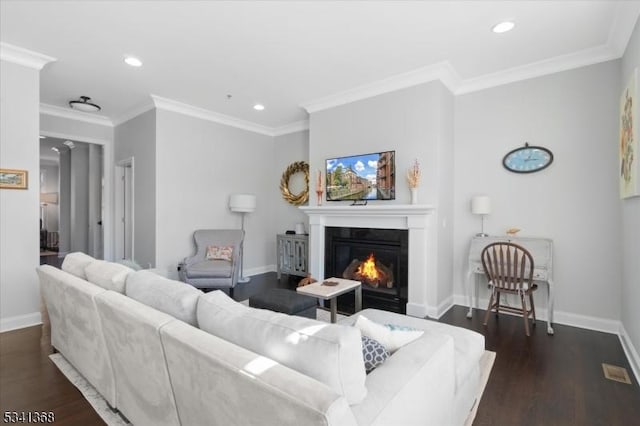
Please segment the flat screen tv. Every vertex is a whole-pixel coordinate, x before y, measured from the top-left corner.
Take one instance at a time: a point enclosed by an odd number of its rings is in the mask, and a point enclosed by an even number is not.
[[[395,150],[382,152],[326,159],[326,193],[327,201],[358,200],[395,200]]]

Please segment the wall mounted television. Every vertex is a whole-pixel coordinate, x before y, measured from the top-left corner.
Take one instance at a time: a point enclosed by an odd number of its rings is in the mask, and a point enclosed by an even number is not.
[[[326,195],[327,201],[357,200],[395,200],[395,151],[385,151],[381,152],[326,159]]]

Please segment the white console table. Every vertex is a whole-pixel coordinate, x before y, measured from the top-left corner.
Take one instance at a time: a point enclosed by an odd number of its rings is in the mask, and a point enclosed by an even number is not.
[[[495,242],[512,242],[526,248],[531,254],[534,260],[534,281],[546,283],[548,291],[547,310],[548,319],[547,324],[547,333],[551,334],[555,333],[552,327],[553,319],[554,293],[553,290],[554,285],[552,276],[553,268],[553,243],[551,239],[541,238],[511,237],[500,237],[492,236],[486,237],[474,236],[471,241],[468,259],[468,267],[466,277],[466,282],[468,290],[469,310],[467,314],[468,319],[472,317],[472,309],[474,305],[474,296],[477,307],[478,293],[476,275],[473,276],[475,280],[471,280],[472,274],[480,274],[484,275],[484,271],[481,258],[482,250],[488,245]]]

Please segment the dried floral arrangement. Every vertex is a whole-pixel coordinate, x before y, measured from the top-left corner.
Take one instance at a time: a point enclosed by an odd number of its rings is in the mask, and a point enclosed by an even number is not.
[[[420,164],[416,158],[411,167],[407,171],[407,178],[408,184],[410,188],[417,188],[420,183],[421,175]]]

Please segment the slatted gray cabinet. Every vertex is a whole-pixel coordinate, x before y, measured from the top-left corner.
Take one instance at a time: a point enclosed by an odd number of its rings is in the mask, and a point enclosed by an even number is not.
[[[281,274],[285,274],[306,277],[308,270],[308,236],[295,234],[289,235],[280,233],[277,237],[277,251],[278,255],[277,268],[277,278],[280,279]]]

